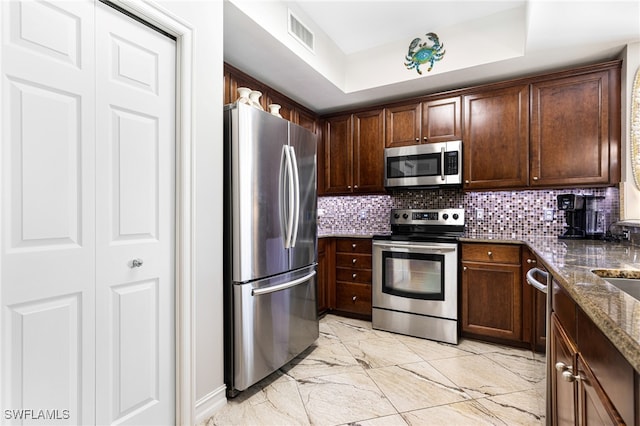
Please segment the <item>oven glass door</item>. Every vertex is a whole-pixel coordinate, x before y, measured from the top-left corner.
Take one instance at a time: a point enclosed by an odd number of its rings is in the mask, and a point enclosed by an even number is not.
[[[458,312],[458,243],[448,243],[375,240],[373,244],[372,285],[372,304],[374,308],[413,313],[452,319],[456,319]]]
[[[442,172],[441,167],[442,167],[441,156],[440,152],[421,154],[411,155],[400,155],[387,158],[387,178],[427,177],[441,176]]]
[[[415,299],[445,301],[445,280],[444,269],[445,256],[440,254],[386,251],[382,252],[382,293]]]

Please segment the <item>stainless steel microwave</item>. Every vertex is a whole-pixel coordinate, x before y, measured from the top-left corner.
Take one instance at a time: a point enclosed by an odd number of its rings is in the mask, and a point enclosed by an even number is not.
[[[388,188],[419,187],[462,186],[462,141],[448,141],[450,142],[432,143],[402,147],[386,148],[384,153],[385,171],[384,185]]]

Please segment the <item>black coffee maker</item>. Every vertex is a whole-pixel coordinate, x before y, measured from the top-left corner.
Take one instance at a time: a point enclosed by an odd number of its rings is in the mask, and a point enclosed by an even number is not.
[[[567,228],[565,232],[557,238],[566,239],[580,239],[585,238],[585,219],[586,215],[585,206],[585,199],[583,195],[569,194],[559,194],[557,198],[558,209],[565,211],[565,217]]]

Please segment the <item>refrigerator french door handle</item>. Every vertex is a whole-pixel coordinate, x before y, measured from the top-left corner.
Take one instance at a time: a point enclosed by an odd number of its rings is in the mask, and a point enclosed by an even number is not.
[[[285,248],[290,248],[292,243],[293,229],[295,217],[294,216],[295,208],[294,204],[291,199],[294,188],[294,183],[293,164],[290,151],[288,146],[284,146],[286,162],[286,173],[288,181],[289,191],[288,190],[287,208],[288,212],[286,233],[285,240]]]
[[[291,239],[291,247],[295,247],[297,240],[297,235],[299,226],[300,206],[300,185],[298,169],[297,160],[296,154],[293,146],[290,146],[291,157],[293,173],[293,179],[294,187],[293,196],[294,212],[293,216],[294,218],[293,233]]]
[[[307,281],[316,275],[316,271],[312,271],[311,273],[301,278],[292,281],[277,285],[261,289],[252,289],[251,294],[253,296],[257,296],[271,293],[279,291],[302,284],[302,283]]]

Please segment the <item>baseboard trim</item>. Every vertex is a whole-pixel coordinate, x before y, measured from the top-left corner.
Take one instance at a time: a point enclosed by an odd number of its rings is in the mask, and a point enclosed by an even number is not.
[[[206,421],[227,403],[226,394],[226,386],[224,385],[214,390],[197,401],[195,407],[195,424],[198,425]]]

